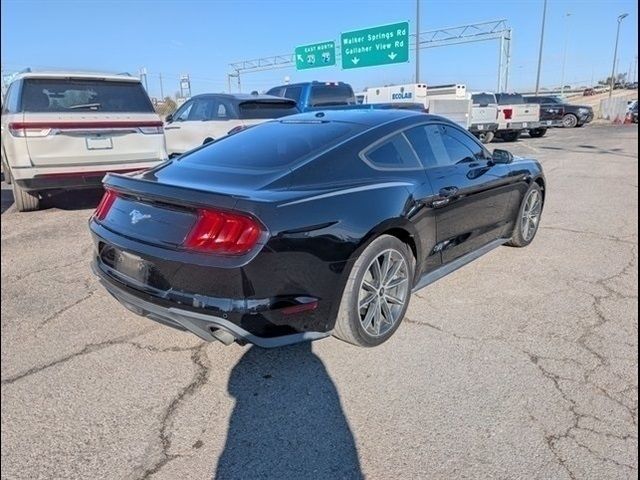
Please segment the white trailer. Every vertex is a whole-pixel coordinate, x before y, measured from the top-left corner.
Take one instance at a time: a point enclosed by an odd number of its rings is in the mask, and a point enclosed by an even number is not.
[[[470,124],[471,100],[464,84],[454,84],[430,86],[423,84],[408,84],[368,88],[363,101],[370,104],[387,103],[421,103],[429,113],[443,116],[459,124],[464,128],[468,128]]]

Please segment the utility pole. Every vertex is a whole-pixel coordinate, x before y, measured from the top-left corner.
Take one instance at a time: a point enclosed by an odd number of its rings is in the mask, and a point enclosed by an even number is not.
[[[162,75],[163,74],[159,73],[159,77],[160,91],[160,96],[163,101],[164,99],[163,88]]]
[[[572,13],[566,13],[565,16],[566,21],[565,32],[565,38],[563,56],[562,68],[561,79],[561,86],[560,93],[562,96],[564,92],[565,76],[565,72],[567,52],[569,35],[569,25],[570,25],[568,20]]]
[[[419,52],[420,48],[420,0],[416,0],[416,42],[415,65],[415,83],[420,83],[420,56]]]
[[[611,75],[610,82],[609,98],[613,97],[612,96],[615,83],[615,76],[617,57],[618,45],[620,29],[622,20],[628,16],[628,13],[625,13],[618,16],[617,23],[618,21],[614,53],[612,71]]]
[[[536,84],[535,91],[535,95],[537,96],[539,92],[539,88],[541,71],[542,60],[543,46],[545,26],[546,18],[547,0],[544,0],[543,9],[542,25],[541,30],[540,42],[538,63]]]

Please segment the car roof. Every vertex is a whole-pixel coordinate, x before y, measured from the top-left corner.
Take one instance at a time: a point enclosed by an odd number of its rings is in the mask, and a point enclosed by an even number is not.
[[[31,71],[18,73],[13,80],[32,78],[55,79],[65,78],[84,79],[100,79],[110,81],[121,81],[140,82],[140,79],[127,73],[90,72],[86,71],[60,70],[60,71],[51,70],[53,71]]]
[[[338,109],[333,110],[331,109],[308,112],[287,116],[277,120],[283,122],[316,122],[320,121],[353,123],[371,127],[411,117],[419,117],[422,119],[436,119],[441,120],[441,117],[427,114],[415,110],[405,109],[374,109],[364,104],[361,108],[346,109],[342,110]]]
[[[263,100],[276,101],[296,103],[294,100],[282,97],[272,95],[260,94],[244,94],[208,93],[194,95],[191,99],[197,98],[216,97],[223,98],[231,100],[240,101],[250,101]]]

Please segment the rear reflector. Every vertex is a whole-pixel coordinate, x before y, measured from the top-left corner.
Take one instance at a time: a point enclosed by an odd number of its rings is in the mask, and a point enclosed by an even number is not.
[[[114,191],[107,189],[104,194],[94,213],[94,217],[98,220],[104,220],[112,206],[117,197],[117,195]]]
[[[257,221],[250,217],[245,215],[208,209],[198,209],[198,220],[187,237],[183,245],[187,249],[211,253],[237,255],[246,253],[254,247],[259,239],[262,230]]]

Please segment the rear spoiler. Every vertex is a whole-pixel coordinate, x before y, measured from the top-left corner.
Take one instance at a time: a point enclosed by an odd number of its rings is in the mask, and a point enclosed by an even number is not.
[[[233,210],[239,199],[245,197],[228,193],[212,192],[161,183],[154,179],[154,171],[163,166],[161,165],[151,170],[139,173],[134,176],[115,173],[107,173],[103,180],[103,185],[107,188],[112,189],[124,195],[131,195],[148,200],[160,202],[187,207],[207,207],[214,206],[229,210]],[[151,178],[143,178],[147,175]]]

